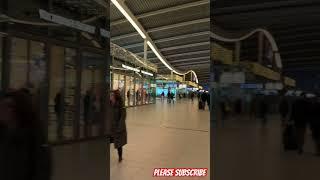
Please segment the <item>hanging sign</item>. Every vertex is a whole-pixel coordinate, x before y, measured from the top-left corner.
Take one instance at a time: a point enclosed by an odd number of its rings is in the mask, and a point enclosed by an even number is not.
[[[96,28],[96,27],[86,24],[83,23],[79,21],[70,19],[57,15],[50,13],[44,10],[40,9],[39,12],[40,18],[48,21],[56,23],[62,25],[79,30],[93,34],[95,34]],[[110,32],[104,29],[100,28],[100,34],[101,36],[109,38],[110,36]]]

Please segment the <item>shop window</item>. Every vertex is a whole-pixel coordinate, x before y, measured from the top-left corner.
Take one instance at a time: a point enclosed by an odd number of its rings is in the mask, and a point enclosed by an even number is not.
[[[27,85],[28,73],[28,47],[27,40],[16,38],[12,38],[11,44],[10,61],[10,88],[16,89],[24,87]]]
[[[102,120],[99,115],[100,112],[102,112],[101,106],[102,100],[102,96],[106,93],[101,91],[104,80],[103,70],[101,66],[106,58],[102,55],[88,52],[84,52],[82,55],[82,67],[81,72],[82,70],[81,85],[81,95],[82,97],[81,102],[80,132],[80,138],[99,136],[101,134]]]
[[[113,73],[113,90],[118,90],[119,88],[119,74]]]
[[[31,41],[30,46],[30,57],[29,70],[30,68],[29,75],[29,84],[34,87],[37,88],[39,87],[41,83],[45,80],[46,72],[46,68],[45,49],[45,44],[40,42]]]
[[[51,49],[50,74],[49,77],[50,77],[49,102],[49,120],[48,135],[50,141],[65,140],[69,140],[74,138],[74,126],[75,110],[76,74],[76,51],[73,49],[64,48],[64,47],[53,46]]]

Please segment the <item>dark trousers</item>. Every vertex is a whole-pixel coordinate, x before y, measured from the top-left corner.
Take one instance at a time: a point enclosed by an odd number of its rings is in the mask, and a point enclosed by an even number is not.
[[[299,150],[303,150],[303,148],[305,141],[306,127],[296,127],[297,135],[297,142],[298,148]]]
[[[119,159],[122,159],[123,148],[122,147],[118,147],[120,148],[117,148],[118,154]]]

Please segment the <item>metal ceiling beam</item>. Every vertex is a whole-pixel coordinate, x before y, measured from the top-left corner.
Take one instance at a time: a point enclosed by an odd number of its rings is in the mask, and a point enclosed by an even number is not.
[[[312,60],[310,61],[315,60],[319,60],[320,62],[320,55],[318,56],[311,57],[297,58],[286,58],[282,59],[285,60],[283,62],[284,64],[288,62],[292,62],[299,61],[304,60],[302,61],[307,61]]]
[[[203,54],[210,54],[210,50],[205,50],[203,51],[196,51],[185,53],[174,54],[170,55],[166,55],[167,58],[170,58],[184,56],[194,55]],[[152,61],[157,60],[159,59],[156,57],[152,58],[148,58],[148,60]]]
[[[316,0],[311,0],[307,1],[303,0],[297,0],[293,1],[277,1],[262,3],[251,5],[234,6],[232,7],[218,8],[218,7],[211,13],[215,16],[231,14],[235,14],[252,12],[261,11],[266,11],[272,9],[272,10],[276,9],[294,7],[298,7],[319,5],[320,2]]]
[[[201,36],[208,35],[208,39],[209,39],[210,31],[205,31],[203,32],[187,34],[178,36],[168,37],[170,38],[165,38],[157,40],[155,40],[155,42],[156,44],[166,42],[177,40],[188,38],[196,37]],[[145,44],[143,43],[134,43],[136,44],[131,44],[126,46],[122,46],[123,48],[128,49],[134,48],[137,47],[141,47]]]
[[[188,3],[181,5],[176,6],[162,9],[145,13],[138,15],[135,16],[137,17],[135,18],[140,19],[152,16],[168,13],[174,11],[176,11],[184,9],[198,6],[205,5],[210,3],[210,0],[199,0],[201,1],[191,2],[193,3]],[[129,21],[125,20],[127,19],[123,19],[119,20],[116,21],[112,22],[111,21],[111,26],[113,26],[118,25]]]
[[[211,45],[210,44],[209,40],[208,42],[195,43],[184,45],[176,46],[165,48],[160,49],[161,52],[174,50],[179,49],[189,48],[194,47],[207,45]],[[145,52],[137,52],[134,54],[141,55]],[[152,51],[148,51],[148,53],[152,53]],[[209,47],[208,48],[209,50]]]
[[[174,24],[163,26],[158,27],[147,30],[147,33],[151,33],[159,31],[161,31],[169,29],[177,28],[185,26],[197,24],[204,23],[208,23],[210,22],[210,18],[202,18],[204,19],[200,19],[189,21],[184,22],[180,23]],[[123,35],[118,36],[111,38],[111,41],[114,41],[119,40],[125,38],[131,37],[139,35],[137,32],[133,32],[135,33],[131,33]]]
[[[175,64],[184,62],[188,62],[192,61],[197,62],[203,62],[203,60],[207,61],[210,60],[210,56],[206,56],[204,57],[191,58],[185,59],[181,59],[173,61],[169,61],[171,64]],[[156,64],[160,64],[160,62],[156,62],[158,63],[154,63]]]
[[[210,60],[210,56],[206,56],[202,57],[192,58],[182,59],[170,61],[172,64],[183,62],[194,61],[200,62],[198,61],[202,60]]]

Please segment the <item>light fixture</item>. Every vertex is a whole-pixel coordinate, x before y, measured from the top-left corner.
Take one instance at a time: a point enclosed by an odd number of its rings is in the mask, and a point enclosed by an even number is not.
[[[147,43],[151,49],[158,58],[169,70],[174,71],[172,67],[167,64],[167,63],[158,52],[155,48],[150,41],[147,41]]]
[[[111,0],[112,2],[118,9],[127,19],[138,32],[144,40],[145,38],[146,40],[146,36],[139,27],[134,21],[131,17],[120,4],[117,0]]]
[[[142,73],[146,75],[153,76],[153,74],[145,71],[141,70],[141,74]]]
[[[135,68],[122,64],[122,66],[123,68],[137,72],[141,72],[140,71],[139,69]]]

